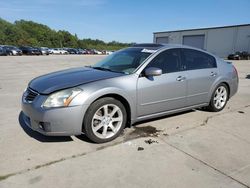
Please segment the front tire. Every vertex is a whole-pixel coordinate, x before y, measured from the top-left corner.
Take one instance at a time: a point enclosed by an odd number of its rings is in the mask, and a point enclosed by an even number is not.
[[[97,143],[102,143],[110,141],[118,137],[124,128],[126,124],[127,120],[127,113],[125,108],[123,104],[119,101],[113,98],[109,97],[99,99],[92,104],[91,105],[85,114],[84,120],[83,123],[83,131],[90,140]]]
[[[210,102],[209,106],[207,108],[209,111],[216,112],[223,110],[227,103],[229,96],[228,88],[226,84],[222,83],[218,85],[214,91],[212,96]]]

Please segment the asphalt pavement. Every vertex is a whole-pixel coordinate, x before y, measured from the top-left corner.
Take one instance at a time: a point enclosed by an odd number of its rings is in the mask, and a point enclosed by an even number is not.
[[[91,65],[105,57],[101,55],[54,55],[52,56],[44,56],[0,57],[0,147],[0,187],[50,187],[54,186],[61,187],[158,187],[204,187],[223,187],[227,188],[250,187],[250,61],[233,61],[239,72],[240,81],[238,93],[231,99],[224,110],[218,113],[213,113],[198,109],[139,123],[130,128],[126,128],[121,136],[112,142],[101,144],[91,143],[84,135],[68,137],[46,137],[27,128],[20,117],[21,110],[20,106],[22,93],[31,79],[37,76],[51,72],[68,68]]]

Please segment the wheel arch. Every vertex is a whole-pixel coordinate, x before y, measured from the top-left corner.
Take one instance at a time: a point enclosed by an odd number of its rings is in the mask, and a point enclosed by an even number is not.
[[[131,122],[131,107],[127,99],[121,95],[113,93],[109,93],[111,94],[107,94],[100,97],[95,100],[94,102],[102,98],[109,97],[113,98],[121,102],[124,106],[126,110],[127,114],[127,126],[129,126]]]
[[[217,83],[214,88],[211,97],[210,95],[210,100],[209,105],[205,108],[208,110],[212,112],[216,112],[220,111],[224,109],[226,105],[228,100],[229,100],[230,96],[230,86],[228,82],[223,81],[218,83]],[[227,100],[225,100],[225,102],[222,107],[221,105],[219,108],[215,106],[214,101],[214,93],[216,92],[217,88],[222,87],[220,86],[226,87],[227,92],[228,92],[227,96]]]
[[[228,92],[228,101],[230,97],[230,89],[231,91],[229,83],[224,81],[224,82],[219,83],[221,84],[225,84],[227,86]],[[218,85],[219,85],[219,84],[218,83]]]
[[[219,77],[215,83],[214,83],[210,89],[208,97],[209,102],[211,98],[213,94],[213,93],[217,87],[221,84],[225,84],[227,86],[228,92],[228,100],[230,99],[230,95],[231,91],[230,84],[229,80],[225,79],[221,79]]]
[[[129,127],[131,124],[131,114],[132,116],[131,110],[131,106],[128,100],[123,96],[119,94],[115,93],[106,93],[108,94],[104,94],[98,97],[93,100],[92,101],[89,105],[85,113],[87,112],[87,111],[93,103],[100,99],[104,98],[109,97],[113,98],[121,102],[124,106],[126,110],[127,114],[127,118],[126,127]],[[84,126],[82,122],[82,131],[84,131]],[[86,114],[84,114],[83,119],[83,123],[84,121],[84,119]]]

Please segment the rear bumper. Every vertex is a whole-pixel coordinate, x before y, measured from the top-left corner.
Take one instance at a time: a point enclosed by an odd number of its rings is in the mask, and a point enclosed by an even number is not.
[[[239,83],[238,76],[237,78],[233,78],[231,83],[230,86],[230,98],[236,94],[238,90],[238,87]]]
[[[77,106],[58,108],[45,109],[41,107],[42,104],[46,97],[39,95],[35,99],[31,104],[26,102],[22,98],[22,116],[23,120],[27,126],[33,130],[38,132],[44,135],[53,136],[65,136],[78,135],[82,134],[82,125],[84,114],[84,110],[82,106]]]

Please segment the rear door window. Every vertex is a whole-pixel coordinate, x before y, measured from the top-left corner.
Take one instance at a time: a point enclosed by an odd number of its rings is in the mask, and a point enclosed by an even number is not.
[[[182,49],[182,64],[181,69],[184,70],[191,70],[202,69],[215,68],[217,67],[216,60],[213,56],[210,55],[200,51],[191,49]]]

